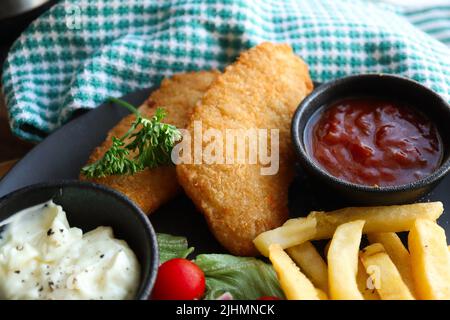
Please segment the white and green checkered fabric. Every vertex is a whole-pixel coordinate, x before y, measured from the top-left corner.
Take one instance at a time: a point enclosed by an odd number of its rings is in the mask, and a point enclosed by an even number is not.
[[[419,10],[409,10],[362,0],[207,0],[199,1],[177,0],[112,0],[108,1],[82,0],[68,0],[60,2],[31,25],[13,46],[5,64],[2,79],[13,132],[24,139],[38,141],[68,121],[77,109],[96,107],[109,96],[120,96],[138,89],[155,85],[164,77],[178,72],[223,67],[234,60],[240,51],[264,41],[285,42],[291,44],[296,52],[308,62],[313,80],[321,82],[351,74],[372,72],[399,74],[416,80],[428,86],[450,101],[450,22],[450,6]]]
[[[424,31],[440,41],[450,46],[450,0],[448,6],[438,6],[427,8],[414,9],[408,10],[404,12],[409,21]]]

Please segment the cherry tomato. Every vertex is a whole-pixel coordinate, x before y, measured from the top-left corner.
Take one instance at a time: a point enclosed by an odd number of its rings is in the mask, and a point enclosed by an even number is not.
[[[281,300],[280,298],[272,296],[263,296],[259,298],[257,299],[259,300]]]
[[[205,289],[205,277],[203,271],[194,263],[186,259],[177,258],[164,262],[159,268],[157,277],[152,295],[152,299],[159,300],[190,300],[199,299],[203,296]]]

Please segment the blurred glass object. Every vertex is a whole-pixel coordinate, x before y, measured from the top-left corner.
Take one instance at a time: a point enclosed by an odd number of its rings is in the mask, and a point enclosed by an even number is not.
[[[48,0],[0,0],[0,19],[10,18],[28,12],[41,6],[50,1]]]
[[[4,51],[4,47],[10,45],[31,22],[57,2],[59,0],[0,0],[0,47],[1,51]],[[0,51],[0,60],[3,57]]]

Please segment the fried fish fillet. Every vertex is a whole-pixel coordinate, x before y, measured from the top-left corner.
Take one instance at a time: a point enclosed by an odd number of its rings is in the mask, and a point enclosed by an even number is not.
[[[153,92],[145,103],[138,109],[146,117],[152,117],[158,107],[164,108],[167,114],[163,121],[174,125],[178,128],[185,128],[196,104],[210,85],[218,77],[219,71],[203,71],[175,75],[171,78],[163,80],[159,89]],[[146,169],[133,175],[116,175],[100,178],[88,179],[80,175],[81,180],[88,180],[108,186],[125,194],[131,199],[146,213],[152,212],[176,195],[180,189],[177,179],[174,166],[164,166],[153,169]],[[129,115],[123,119],[109,132],[105,141],[93,151],[87,163],[92,163],[100,159],[112,144],[111,137],[122,137],[127,131],[135,119],[135,115]]]
[[[297,106],[313,87],[306,64],[294,54],[289,45],[264,43],[241,54],[237,62],[227,68],[209,88],[194,111],[188,129],[192,135],[195,121],[201,121],[203,133],[212,127],[225,135],[226,129],[245,128],[279,129],[279,172],[274,175],[261,175],[262,164],[181,164],[177,166],[178,179],[187,194],[205,216],[211,230],[220,243],[234,255],[257,255],[252,240],[262,232],[279,226],[288,218],[288,188],[293,178],[294,164],[290,133],[291,118]],[[207,144],[203,140],[203,151]]]

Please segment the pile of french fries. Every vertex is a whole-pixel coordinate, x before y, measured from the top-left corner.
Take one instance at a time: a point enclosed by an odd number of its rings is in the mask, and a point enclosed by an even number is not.
[[[375,300],[450,299],[450,255],[444,230],[435,222],[443,212],[442,202],[431,202],[397,206],[349,208],[328,212],[312,212],[307,217],[288,220],[285,224],[278,228],[262,233],[253,241],[260,252],[271,260],[286,298],[294,300],[315,300],[319,299],[348,300]],[[311,241],[331,238],[325,249],[326,262]],[[408,250],[404,245],[396,233],[408,231]],[[371,244],[361,250],[360,247],[363,233]]]

